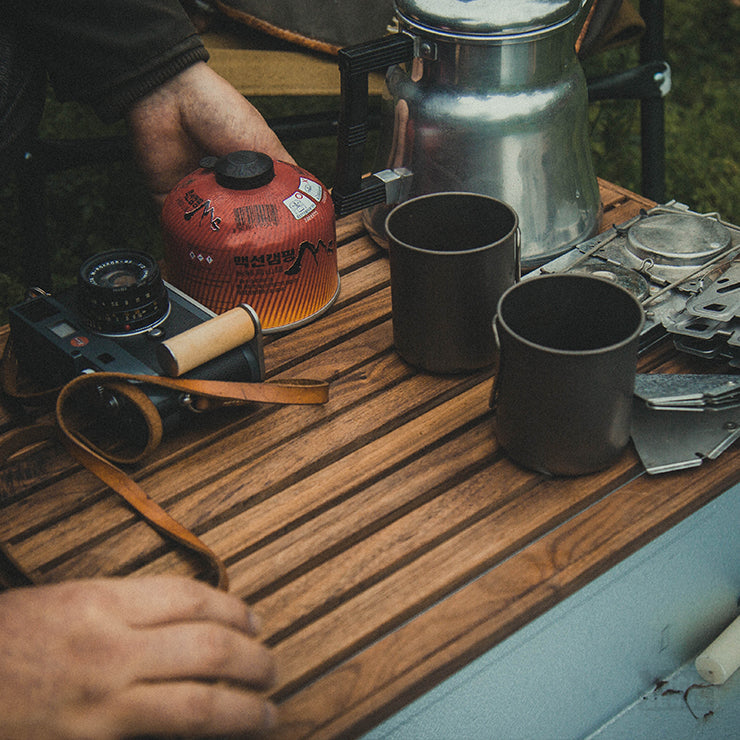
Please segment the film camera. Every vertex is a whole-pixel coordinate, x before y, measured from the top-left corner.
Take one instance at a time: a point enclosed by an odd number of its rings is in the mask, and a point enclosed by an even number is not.
[[[147,375],[164,375],[161,358],[161,344],[212,319],[218,321],[214,313],[163,280],[157,262],[145,253],[130,251],[110,251],[91,257],[79,269],[76,286],[56,295],[40,294],[8,310],[14,351],[22,374],[43,388],[61,386],[81,373],[100,371]],[[253,334],[252,339],[217,356],[181,375],[186,378],[256,382],[264,379],[262,336],[258,317],[249,306],[244,305]],[[179,392],[144,387],[167,428],[182,416],[189,399]],[[121,412],[124,401],[109,391],[101,401],[101,413]],[[205,342],[210,333],[204,331]]]

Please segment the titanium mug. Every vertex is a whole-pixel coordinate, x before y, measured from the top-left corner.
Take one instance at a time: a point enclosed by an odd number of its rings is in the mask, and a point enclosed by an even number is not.
[[[605,279],[573,273],[561,273],[530,278],[507,290],[499,300],[493,328],[500,348],[500,361],[491,399],[499,442],[513,460],[526,467],[552,475],[578,475],[597,471],[611,465],[623,451],[629,440],[639,337],[644,321],[644,312],[638,300],[624,288]]]
[[[416,367],[435,373],[456,373],[473,371],[494,363],[496,348],[491,324],[499,297],[520,279],[520,240],[517,215],[510,206],[490,196],[464,192],[444,192],[420,196],[396,206],[388,216],[385,223],[389,241],[394,344],[402,358]]]

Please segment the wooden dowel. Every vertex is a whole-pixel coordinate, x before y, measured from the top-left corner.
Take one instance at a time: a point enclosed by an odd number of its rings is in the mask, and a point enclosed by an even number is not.
[[[157,358],[164,373],[171,377],[179,377],[194,368],[252,340],[256,332],[256,326],[247,306],[241,305],[228,311],[161,343],[157,348]]]

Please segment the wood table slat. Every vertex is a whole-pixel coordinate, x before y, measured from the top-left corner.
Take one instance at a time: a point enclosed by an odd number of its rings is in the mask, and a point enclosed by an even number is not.
[[[327,673],[282,703],[282,738],[325,738],[358,734],[428,689],[431,681],[441,680],[558,602],[632,552],[723,491],[727,480],[718,485],[716,468],[724,463],[710,462],[689,487],[684,473],[671,474],[658,481],[641,475],[585,511],[585,515],[573,518],[417,617]],[[735,468],[728,485],[740,481],[740,450],[736,446],[724,464]]]
[[[548,478],[512,464],[497,444],[488,403],[494,370],[446,378],[420,372],[402,362],[393,349],[387,253],[366,235],[359,213],[338,223],[337,240],[342,293],[326,315],[296,331],[265,337],[265,362],[269,377],[330,380],[330,402],[316,407],[253,406],[201,415],[164,441],[153,457],[130,471],[144,489],[172,515],[198,534],[227,564],[233,591],[251,602],[263,616],[265,637],[280,662],[280,682],[275,692],[283,722],[275,737],[351,737],[366,730],[502,640],[740,480],[740,450],[737,445],[699,468],[661,476],[647,476],[632,447],[608,470],[577,478]],[[163,539],[95,478],[75,465],[60,446],[52,442],[16,456],[0,474],[0,540],[39,582],[98,575],[142,575],[165,572],[199,576],[202,564]],[[725,368],[680,355],[664,341],[639,359],[640,372],[716,372]],[[602,230],[632,218],[652,203],[611,183],[599,181],[604,211]],[[10,404],[0,402],[0,423],[7,429],[35,418]]]
[[[554,527],[605,493],[603,488],[587,493],[585,486],[580,495],[571,487],[546,501],[535,479],[503,460],[426,504],[358,544],[354,550],[325,564],[326,575],[310,574],[310,582],[332,585],[339,574],[372,569],[382,575],[384,565],[388,575],[378,582],[366,584],[350,601],[338,598],[331,590],[323,596],[336,606],[325,615],[279,642],[276,649],[281,660],[281,691],[290,693],[306,682],[306,666],[310,663],[314,671],[336,665],[363,645],[401,625],[411,615],[423,612],[444,595],[453,592]],[[299,601],[297,606],[288,600],[282,606],[283,610],[298,609],[301,613],[315,606],[311,601],[305,610]],[[263,608],[268,634],[271,628],[270,608]],[[266,607],[279,605],[278,599],[267,600]],[[305,586],[300,593],[316,598]],[[299,598],[295,588],[285,596]],[[495,478],[500,488],[490,490]],[[434,580],[423,577],[434,571]],[[347,585],[348,576],[338,582]]]
[[[144,484],[176,519],[199,532],[205,524],[203,520],[226,515],[230,511],[239,511],[254,491],[266,491],[259,496],[266,497],[273,490],[282,488],[308,468],[324,465],[357,447],[356,434],[374,435],[378,426],[386,427],[394,422],[394,418],[384,418],[377,410],[392,407],[397,423],[428,399],[428,387],[432,382],[438,392],[459,386],[461,380],[448,379],[439,385],[426,376],[416,375],[374,396],[362,409],[350,408],[298,437],[291,435],[292,430],[304,428],[311,416],[318,419],[342,402],[339,391],[327,408],[285,407],[249,425],[241,435],[228,437],[190,455],[179,462],[179,476],[173,477],[166,468],[158,471]],[[64,522],[63,527],[90,532],[98,513],[90,510],[87,523]],[[112,555],[112,561],[124,566],[125,558],[113,548],[116,543],[107,538],[99,545]],[[64,546],[62,531],[53,530],[56,547]],[[25,543],[29,553],[38,552],[38,542],[30,541]],[[134,555],[138,559],[141,555],[143,543],[139,542]],[[183,492],[181,481],[198,481],[197,487],[191,482]],[[101,502],[100,507],[108,507],[108,502]],[[130,542],[123,549],[132,547]]]

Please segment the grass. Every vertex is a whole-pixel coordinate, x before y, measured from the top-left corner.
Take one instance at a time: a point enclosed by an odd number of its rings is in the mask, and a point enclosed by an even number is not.
[[[740,36],[740,6],[732,0],[716,0],[706,3],[696,3],[689,0],[665,0],[665,52],[672,69],[672,90],[665,99],[666,161],[666,196],[681,201],[699,211],[718,211],[731,222],[740,223],[740,123],[737,112],[740,95],[740,56],[737,51],[737,41]],[[592,140],[595,168],[599,175],[638,192],[640,187],[639,148],[639,106],[635,101],[606,101],[591,106]],[[586,71],[590,76],[636,63],[637,54],[635,49],[619,49],[586,62]]]
[[[665,0],[665,49],[672,68],[673,87],[666,99],[666,194],[699,211],[718,211],[731,222],[740,223],[740,141],[737,110],[740,97],[740,57],[737,53],[737,40],[740,36],[740,8],[731,0],[697,3],[690,0]],[[161,249],[158,219],[137,173],[129,163],[116,163],[93,168],[83,167],[50,176],[48,184],[48,230],[53,253],[52,269],[56,288],[73,281],[76,269],[86,256],[114,247],[139,248],[159,256]],[[592,151],[597,174],[637,192],[640,190],[639,104],[634,101],[606,101],[590,106]],[[16,191],[11,177],[0,189],[0,323],[6,320],[5,308],[23,299],[24,288],[20,266],[25,230],[16,215]],[[121,126],[103,127],[91,113],[75,104],[59,104],[50,97],[42,124],[42,136],[55,137],[101,136],[124,132]],[[317,140],[288,143],[287,147],[301,165],[331,186],[333,179],[335,144],[332,140]],[[253,99],[266,118],[325,108],[337,101]],[[635,47],[611,51],[585,63],[587,75],[594,76],[636,64],[637,54]]]

